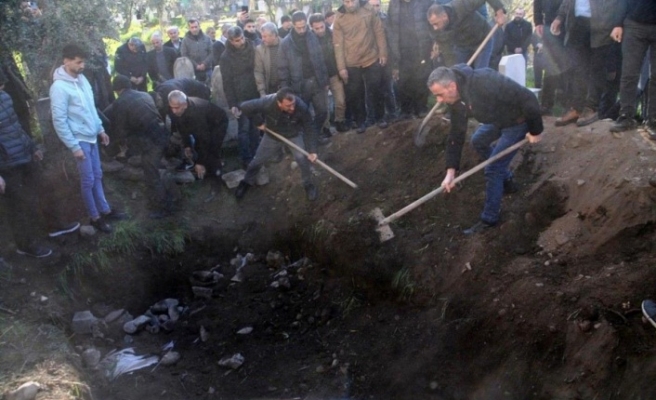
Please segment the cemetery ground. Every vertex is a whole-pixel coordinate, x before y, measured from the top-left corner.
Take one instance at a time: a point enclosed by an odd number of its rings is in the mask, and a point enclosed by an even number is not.
[[[128,175],[106,173],[105,181],[110,202],[133,216],[117,225],[115,234],[84,237],[76,234],[48,240],[56,254],[41,261],[18,256],[5,226],[0,230],[0,251],[7,264],[0,272],[0,392],[10,391],[31,380],[40,383],[39,399],[656,399],[656,329],[641,321],[640,301],[655,296],[656,146],[637,130],[614,136],[609,133],[610,121],[600,121],[587,127],[553,128],[554,118],[546,118],[543,142],[522,148],[513,165],[520,192],[504,197],[501,225],[469,238],[460,232],[477,221],[484,199],[484,175],[474,175],[453,193],[439,196],[390,225],[397,237],[381,244],[369,212],[379,206],[387,216],[437,187],[443,179],[445,128],[438,123],[421,150],[413,145],[412,136],[420,121],[399,122],[382,131],[373,126],[364,134],[336,134],[330,146],[320,148],[320,158],[360,186],[355,190],[318,168],[319,200],[308,202],[290,157],[269,167],[270,184],[252,188],[240,202],[219,180],[208,179],[182,186],[182,211],[171,220],[148,221],[142,182],[125,180]],[[163,355],[162,345],[172,342],[181,359],[171,365],[152,365],[110,380],[105,375],[112,365],[95,363],[113,350],[132,347],[137,355]],[[58,183],[44,186],[44,196],[59,198],[69,217],[85,221],[73,165],[57,160],[45,165],[48,178]],[[110,322],[121,308],[136,318],[163,299],[177,299],[180,303],[161,322],[178,312],[178,321],[154,332],[152,323],[131,335],[124,333],[123,322]],[[100,320],[89,333],[75,333],[71,322],[76,312],[89,311]],[[480,162],[468,145],[463,153],[463,172]],[[228,157],[225,172],[238,167],[235,157]],[[218,363],[237,354],[231,366]]]

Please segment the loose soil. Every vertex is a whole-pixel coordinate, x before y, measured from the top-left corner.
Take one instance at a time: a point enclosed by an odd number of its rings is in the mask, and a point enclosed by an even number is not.
[[[484,199],[484,175],[474,175],[453,193],[440,195],[390,225],[397,237],[381,244],[369,213],[378,206],[386,216],[439,186],[444,174],[445,123],[438,119],[424,148],[415,148],[411,138],[420,121],[399,122],[386,129],[336,135],[331,145],[320,149],[320,158],[359,185],[357,191],[317,168],[320,197],[315,203],[307,202],[291,157],[269,167],[271,183],[251,189],[241,202],[219,181],[208,180],[183,187],[182,211],[171,221],[148,221],[141,184],[105,174],[109,201],[128,210],[144,233],[175,227],[186,234],[185,251],[166,255],[136,243],[129,256],[111,257],[109,265],[73,269],[74,260],[97,251],[99,239],[69,235],[48,241],[57,254],[41,261],[18,257],[4,225],[0,250],[9,265],[0,274],[0,391],[11,390],[32,379],[43,386],[36,399],[643,399],[656,398],[656,330],[641,321],[640,301],[656,295],[655,242],[656,201],[655,146],[638,130],[615,137],[607,133],[611,122],[601,121],[584,128],[553,128],[553,118],[544,118],[548,128],[541,144],[523,147],[513,163],[520,192],[504,197],[501,225],[470,238],[460,231],[477,221]],[[178,298],[187,309],[172,332],[138,332],[127,345],[119,325],[102,328],[103,337],[73,334],[70,324],[74,311],[91,310],[98,318],[122,307],[136,317],[163,298]],[[93,346],[102,352],[133,346],[138,354],[160,354],[162,345],[172,341],[183,357],[176,365],[142,369],[110,381],[80,362],[81,351]],[[69,217],[83,219],[74,168],[56,156],[46,167],[44,198],[66,200],[59,203]],[[193,271],[214,270],[225,276],[214,285],[211,300],[193,296]],[[237,271],[231,260],[250,251],[256,258],[243,269],[242,283],[229,281]],[[234,371],[217,365],[218,360],[236,353],[244,355],[244,364]],[[480,162],[468,147],[463,154],[463,172]],[[269,251],[280,252],[283,263],[272,263]],[[290,286],[273,287],[280,279],[284,270]],[[236,168],[236,157],[228,157],[227,171]],[[253,327],[249,335],[236,334],[243,327]]]

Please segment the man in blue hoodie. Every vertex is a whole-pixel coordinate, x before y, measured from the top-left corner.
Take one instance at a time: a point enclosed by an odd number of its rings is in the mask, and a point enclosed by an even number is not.
[[[473,117],[481,124],[471,137],[472,146],[484,161],[526,138],[532,144],[540,141],[543,124],[538,101],[531,91],[506,77],[489,68],[474,69],[464,64],[459,64],[451,68],[439,67],[431,73],[428,80],[428,88],[439,102],[449,105],[451,113],[451,127],[446,146],[446,176],[442,185],[448,193],[455,187],[453,182],[459,167],[462,149],[467,131],[467,117]],[[485,168],[486,186],[486,194],[485,205],[479,221],[472,227],[463,232],[468,236],[497,224],[500,216],[502,198],[504,193],[511,193],[517,190],[512,179],[512,174],[508,168],[516,151],[490,164]]]
[[[103,128],[94,104],[93,94],[89,83],[82,73],[85,65],[86,51],[77,45],[71,43],[63,48],[63,65],[56,69],[53,75],[54,82],[50,88],[51,109],[54,127],[60,139],[75,157],[80,175],[82,197],[93,227],[107,234],[113,230],[106,221],[110,219],[124,219],[125,215],[112,211],[105,197],[102,181],[102,172],[99,155],[98,138],[103,145],[108,145],[110,140]]]

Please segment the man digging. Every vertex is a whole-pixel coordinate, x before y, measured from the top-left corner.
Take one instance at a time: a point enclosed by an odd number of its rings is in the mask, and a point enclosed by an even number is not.
[[[531,143],[538,143],[541,139],[543,124],[538,100],[531,91],[508,78],[488,68],[475,70],[463,63],[450,68],[440,67],[431,73],[428,80],[428,87],[438,101],[449,105],[451,112],[451,127],[446,146],[446,164],[447,172],[442,184],[447,193],[453,189],[467,130],[467,120],[470,116],[482,123],[471,137],[471,144],[482,159],[486,160],[526,138]],[[465,230],[464,234],[471,235],[498,224],[503,193],[511,193],[517,190],[509,167],[516,150],[485,167],[486,187],[486,197],[483,211],[478,222],[470,228]]]

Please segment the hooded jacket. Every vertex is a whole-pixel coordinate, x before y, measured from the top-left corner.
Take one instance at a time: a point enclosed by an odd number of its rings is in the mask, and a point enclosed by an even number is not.
[[[388,57],[386,40],[382,22],[377,14],[366,1],[361,1],[358,8],[354,13],[347,12],[343,5],[338,9],[333,26],[333,40],[336,62],[338,70],[342,70],[348,67],[369,67],[380,59]]]
[[[25,132],[19,122],[18,117],[13,108],[13,101],[9,95],[3,89],[0,93],[0,171],[16,166],[31,162],[35,148],[32,140]]]
[[[55,70],[53,77],[54,81],[50,88],[51,109],[54,127],[60,139],[68,149],[74,152],[81,149],[79,145],[80,141],[96,144],[98,135],[104,131],[94,103],[93,95],[90,84],[82,73],[75,79],[65,71],[63,65]]]
[[[464,64],[459,64],[451,68],[456,74],[457,89],[461,100],[451,106],[451,129],[447,140],[446,153],[446,167],[458,169],[467,130],[467,118],[472,117],[482,124],[491,124],[500,129],[508,128],[523,123],[527,123],[528,131],[531,135],[540,135],[543,130],[543,123],[537,98],[531,91],[508,78],[489,68],[474,69]]]

